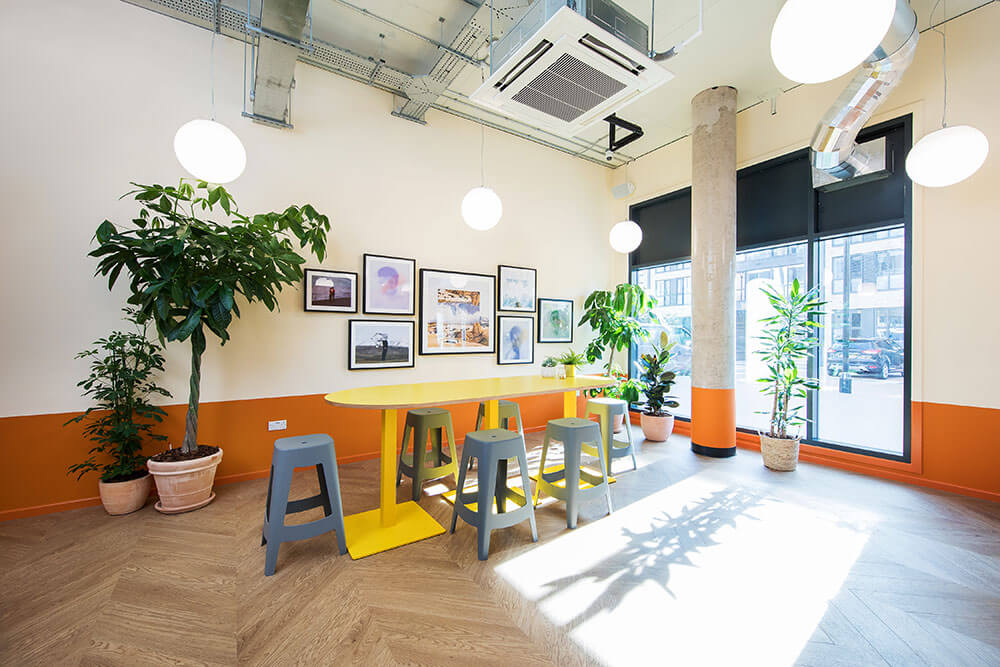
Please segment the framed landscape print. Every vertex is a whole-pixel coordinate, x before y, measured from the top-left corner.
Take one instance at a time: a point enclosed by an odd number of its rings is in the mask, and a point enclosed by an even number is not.
[[[368,254],[363,255],[363,311],[367,314],[411,315],[415,313],[415,293],[416,261],[412,259]]]
[[[535,312],[537,273],[535,269],[529,268],[498,265],[498,311]]]
[[[538,343],[572,343],[574,326],[573,313],[573,300],[539,298],[538,303]]]
[[[498,343],[497,363],[503,365],[514,364],[530,364],[534,362],[533,350],[534,342],[534,316],[509,316],[499,315],[497,329],[499,338]]]
[[[358,309],[358,273],[335,271],[319,269],[305,269],[304,273],[305,311],[315,311],[356,313]]]
[[[495,276],[489,275],[426,269],[420,269],[420,313],[419,354],[493,353],[495,349],[495,333],[494,329],[496,282]]]
[[[363,320],[351,319],[349,323],[348,354],[348,370],[397,368],[414,367],[414,345],[415,341],[414,322],[409,320]]]

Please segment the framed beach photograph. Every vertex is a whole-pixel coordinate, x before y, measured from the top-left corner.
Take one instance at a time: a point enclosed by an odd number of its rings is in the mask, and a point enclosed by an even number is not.
[[[368,254],[363,254],[363,310],[365,314],[415,315],[415,291],[416,263],[414,259]]]
[[[537,342],[542,343],[572,343],[574,327],[573,312],[573,301],[564,299],[554,299],[538,298],[538,335]]]
[[[500,315],[497,320],[498,342],[497,362],[502,365],[519,364],[532,364],[534,360],[534,316],[510,316]]]
[[[495,348],[495,276],[490,275],[426,269],[420,269],[420,310],[419,353],[425,355],[442,354],[494,353]]]
[[[415,328],[412,320],[363,320],[351,319],[349,323],[348,354],[348,370],[358,370],[414,367]]]
[[[498,311],[535,312],[537,285],[537,271],[531,268],[498,265]]]
[[[305,311],[354,313],[358,312],[358,273],[317,269],[304,269],[304,285]]]

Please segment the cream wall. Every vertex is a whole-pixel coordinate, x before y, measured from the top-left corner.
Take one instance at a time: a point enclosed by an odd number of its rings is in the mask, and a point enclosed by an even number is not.
[[[1000,409],[1000,384],[994,379],[1000,330],[997,284],[997,250],[1000,246],[1000,111],[1000,53],[996,39],[1000,32],[1000,3],[992,3],[948,23],[948,121],[950,125],[971,124],[988,136],[992,149],[984,166],[971,179],[946,189],[914,188],[913,318],[913,400]],[[850,79],[849,75],[830,83],[795,88],[778,99],[776,115],[771,116],[769,104],[760,104],[738,115],[738,165],[743,167],[808,146],[817,121]],[[910,113],[914,114],[914,140],[939,127],[942,107],[941,38],[936,33],[922,33],[916,57],[897,89],[883,102],[872,124]],[[636,193],[625,201],[615,201],[615,219],[626,218],[629,205],[691,185],[691,138],[684,138],[631,164],[628,179],[636,184]],[[616,258],[615,276],[625,276],[627,265],[624,257]],[[625,179],[624,169],[617,169],[611,180],[617,184]]]
[[[209,115],[209,32],[115,0],[34,2],[23,0],[0,6],[0,79],[7,94],[0,115],[0,193],[5,219],[0,281],[3,286],[0,416],[61,412],[85,408],[75,384],[87,370],[74,354],[118,325],[125,290],[109,294],[104,284],[92,276],[96,261],[86,256],[94,229],[105,218],[124,223],[135,214],[134,204],[116,201],[131,181],[172,183],[183,174],[171,151],[173,133],[184,121]],[[233,40],[218,38],[215,46],[217,118],[239,133],[249,154],[246,173],[230,187],[245,213],[309,202],[331,218],[330,255],[321,266],[360,272],[362,252],[416,257],[420,267],[494,273],[499,263],[537,267],[539,296],[576,299],[578,310],[586,294],[618,279],[606,235],[613,220],[607,170],[498,132],[486,130],[487,181],[502,196],[505,217],[491,232],[473,232],[462,223],[458,207],[465,192],[479,183],[479,125],[431,111],[425,127],[392,117],[390,95],[299,63],[291,132],[263,127],[241,118],[243,48]],[[342,387],[535,372],[527,366],[497,366],[494,355],[417,357],[414,370],[346,371],[347,314],[303,313],[301,287],[282,292],[280,314],[255,304],[233,327],[231,344],[210,346],[204,361],[202,399],[208,401],[319,393]],[[187,347],[171,344],[165,383],[180,403],[186,399]],[[536,345],[536,361],[565,349],[566,345]],[[573,347],[581,351],[589,337],[578,329]]]

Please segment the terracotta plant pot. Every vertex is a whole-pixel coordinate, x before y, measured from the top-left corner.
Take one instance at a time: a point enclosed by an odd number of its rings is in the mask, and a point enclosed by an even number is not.
[[[764,465],[770,469],[778,471],[794,471],[797,464],[800,443],[798,438],[775,438],[764,434],[760,434],[761,451]]]
[[[144,506],[152,489],[152,478],[148,473],[141,477],[127,481],[117,482],[107,482],[99,481],[99,493],[102,504],[107,513],[111,515],[122,515],[131,513],[140,509]]]
[[[621,433],[624,429],[624,423],[625,415],[617,414],[613,416],[613,433]]]
[[[213,486],[217,467],[221,461],[223,453],[221,448],[215,453],[206,457],[176,462],[157,462],[151,459],[147,461],[147,466],[155,481],[159,500],[154,506],[161,513],[172,514],[190,511],[207,505],[214,499]]]
[[[575,378],[575,365],[564,364],[565,374],[565,378]]]
[[[642,430],[646,439],[651,441],[662,442],[666,441],[672,432],[674,421],[674,416],[670,414],[662,416],[652,416],[645,413],[641,413],[640,420]]]

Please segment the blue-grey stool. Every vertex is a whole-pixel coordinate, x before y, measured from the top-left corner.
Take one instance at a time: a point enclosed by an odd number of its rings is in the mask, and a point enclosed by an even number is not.
[[[610,475],[612,468],[612,460],[630,455],[633,463],[633,469],[637,469],[637,464],[628,410],[628,405],[626,401],[612,398],[593,398],[587,401],[586,410],[587,416],[594,415],[599,416],[603,440],[603,447],[607,470]],[[623,415],[625,431],[628,439],[627,444],[622,441],[615,439],[613,425],[615,415]],[[586,444],[583,451],[594,456],[599,456],[597,449]]]
[[[498,414],[500,426],[505,429],[510,429],[510,421],[516,418],[517,431],[523,440],[524,437],[523,423],[518,403],[512,401],[500,400],[498,402],[499,407]],[[485,402],[480,402],[474,431],[480,431],[485,415]],[[474,462],[470,460],[469,467],[470,471],[474,466]]]
[[[547,424],[533,501],[535,506],[542,491],[565,502],[567,507],[567,526],[571,529],[576,528],[580,503],[602,494],[606,497],[609,514],[613,512],[605,457],[598,455],[601,472],[601,478],[581,470],[581,458],[584,442],[600,449],[602,437],[599,424],[590,420],[578,418],[551,419]],[[551,441],[562,442],[564,452],[564,465],[562,469],[546,472],[545,465],[549,447]]]
[[[448,410],[439,408],[422,408],[407,411],[402,444],[398,462],[396,486],[399,486],[404,474],[412,479],[412,498],[415,503],[420,499],[423,482],[453,474],[457,482],[457,457],[451,415]],[[446,432],[450,454],[443,453],[443,440]],[[427,467],[425,463],[429,452],[432,457],[433,467]],[[431,436],[432,452],[427,451],[428,432]],[[411,432],[413,441],[412,453],[408,453]]]
[[[336,531],[340,555],[347,553],[338,471],[333,440],[328,434],[314,434],[303,436],[281,438],[275,441],[273,450],[262,539],[262,545],[267,545],[265,567],[265,576],[274,575],[280,543],[314,537],[332,530]],[[288,501],[294,468],[315,466],[320,490],[319,495],[292,501]],[[312,522],[289,526],[285,525],[285,515],[310,509],[323,506],[325,516]]]
[[[533,505],[526,499],[530,489],[525,443],[523,437],[516,433],[501,428],[467,433],[464,444],[450,532],[454,533],[458,516],[478,529],[477,543],[479,560],[487,560],[489,550],[490,534],[492,530],[511,526],[527,519],[530,525],[533,542],[538,540]],[[524,492],[524,497],[507,488],[508,459],[517,458],[521,474]],[[477,459],[479,473],[477,493],[464,493],[469,460]],[[510,512],[505,511],[508,498],[521,506]],[[492,507],[495,503],[497,512],[493,514]],[[468,503],[475,503],[475,508],[470,507]]]

